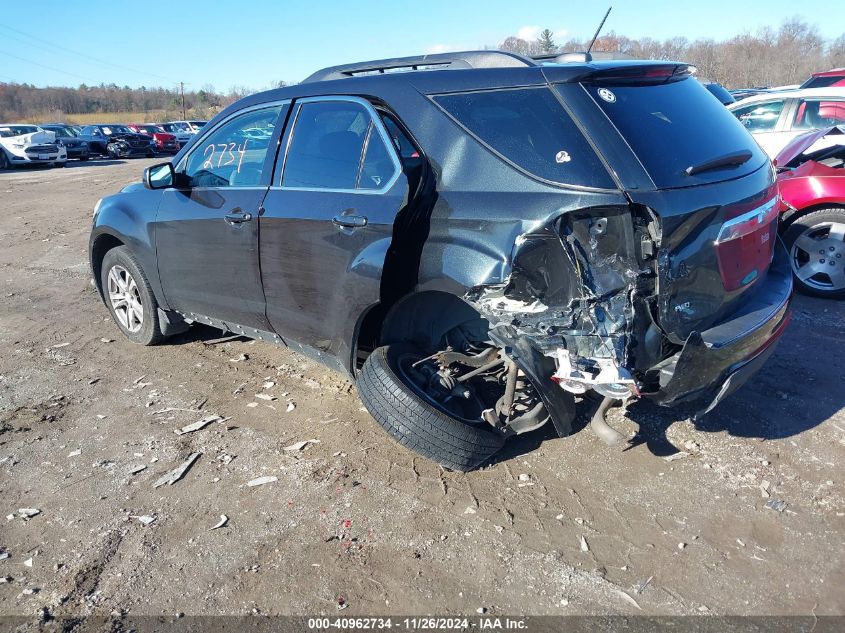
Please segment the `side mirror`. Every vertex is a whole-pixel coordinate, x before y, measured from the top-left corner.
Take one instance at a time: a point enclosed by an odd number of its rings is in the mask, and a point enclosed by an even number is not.
[[[145,169],[143,175],[143,182],[145,187],[152,190],[168,188],[174,186],[175,174],[171,162],[154,165]]]

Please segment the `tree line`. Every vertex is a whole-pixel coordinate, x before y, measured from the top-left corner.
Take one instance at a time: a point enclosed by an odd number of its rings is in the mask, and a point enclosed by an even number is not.
[[[754,33],[744,33],[725,40],[702,38],[691,41],[684,37],[676,37],[660,40],[649,38],[630,38],[612,31],[597,38],[592,50],[625,54],[637,59],[673,60],[691,63],[697,67],[699,77],[717,82],[731,89],[735,88],[800,84],[814,72],[845,66],[845,32],[835,38],[825,39],[816,27],[799,18],[791,18],[777,28],[765,27]],[[527,55],[536,55],[549,53],[586,51],[589,40],[571,39],[559,44],[554,42],[552,32],[546,28],[534,42],[509,36],[497,48]]]
[[[91,86],[83,84],[77,87],[52,87],[40,88],[30,84],[0,83],[0,122],[10,122],[25,121],[40,122],[54,121],[58,122],[73,121],[75,115],[84,115],[104,113],[130,113],[134,116],[148,115],[147,119],[173,120],[182,118],[182,94],[178,88],[146,87],[135,88],[110,84]],[[231,103],[254,91],[238,85],[225,93],[216,91],[213,86],[205,85],[200,90],[184,91],[186,117],[200,119],[208,119]],[[272,87],[280,87],[287,84],[281,80]]]

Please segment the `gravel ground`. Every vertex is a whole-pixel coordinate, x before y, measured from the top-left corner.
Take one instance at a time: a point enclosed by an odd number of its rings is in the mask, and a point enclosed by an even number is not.
[[[88,282],[86,250],[91,211],[97,199],[138,178],[148,159],[0,173],[0,500],[0,579],[0,614],[35,615],[45,606],[52,615],[317,613],[370,614],[501,614],[844,614],[845,608],[843,465],[845,304],[798,297],[792,322],[780,347],[756,379],[696,424],[682,411],[665,411],[643,402],[609,415],[614,426],[637,439],[625,450],[606,448],[586,428],[560,440],[548,428],[516,439],[494,464],[468,474],[449,472],[402,449],[375,425],[347,380],[285,349],[241,339],[215,343],[221,332],[200,326],[158,348],[140,348],[123,339]],[[155,487],[158,479],[196,453],[201,454],[180,481]],[[175,431],[208,416],[220,416],[200,430],[179,435]],[[261,476],[273,479],[263,485],[247,485]]]

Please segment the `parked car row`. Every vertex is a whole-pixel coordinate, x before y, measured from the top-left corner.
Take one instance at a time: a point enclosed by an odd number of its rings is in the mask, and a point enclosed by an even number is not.
[[[126,125],[118,124],[100,124],[77,126],[62,123],[30,124],[0,124],[0,169],[8,169],[28,164],[44,164],[54,166],[65,166],[68,160],[75,159],[84,161],[94,156],[121,158],[136,156],[153,157],[160,154],[174,154],[185,146],[206,121],[174,121],[162,124],[135,123]]]

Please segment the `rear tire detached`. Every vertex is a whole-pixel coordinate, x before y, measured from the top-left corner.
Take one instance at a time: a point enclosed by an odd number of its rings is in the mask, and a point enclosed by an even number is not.
[[[135,257],[127,247],[121,246],[108,251],[103,260],[100,273],[101,281],[105,302],[116,325],[127,338],[133,342],[146,346],[158,344],[164,340],[158,317],[158,305],[148,281]],[[127,285],[127,290],[142,307],[142,317],[138,328],[137,312],[129,326],[124,322],[126,318],[124,308],[117,307],[125,316],[118,315],[110,293],[109,277],[113,270],[122,283]],[[118,283],[112,283],[117,290],[122,290]]]
[[[391,345],[376,349],[365,361],[357,382],[360,397],[368,411],[385,430],[405,447],[448,468],[460,471],[469,471],[479,466],[500,450],[505,442],[505,437],[489,427],[477,426],[455,419],[426,401],[401,380],[396,360],[410,348],[405,345]]]

